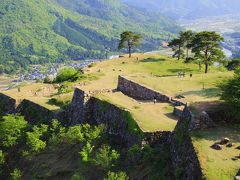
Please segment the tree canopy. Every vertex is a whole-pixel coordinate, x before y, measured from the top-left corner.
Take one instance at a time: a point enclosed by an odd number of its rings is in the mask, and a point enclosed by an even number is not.
[[[220,43],[225,40],[223,38],[220,34],[219,34],[215,32],[203,31],[204,32],[197,33],[192,42],[192,52],[196,55],[194,55],[196,59],[200,58],[205,66],[205,73],[208,73],[209,64],[210,65],[214,62],[218,62],[222,61],[225,57],[224,53],[222,50]]]
[[[120,36],[120,40],[118,48],[119,50],[125,48],[127,48],[128,49],[129,57],[131,57],[132,49],[132,48],[140,45],[141,44],[142,36],[141,34],[137,34],[133,32],[129,31],[127,31],[123,32]]]

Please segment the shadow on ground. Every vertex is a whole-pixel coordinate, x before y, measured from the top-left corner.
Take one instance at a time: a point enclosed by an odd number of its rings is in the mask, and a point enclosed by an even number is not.
[[[167,59],[159,58],[148,58],[146,59],[140,60],[140,62],[159,62],[164,61]]]
[[[183,96],[196,95],[208,98],[217,97],[220,95],[220,90],[217,88],[207,88],[209,89],[205,89],[190,91],[186,92],[182,94]]]

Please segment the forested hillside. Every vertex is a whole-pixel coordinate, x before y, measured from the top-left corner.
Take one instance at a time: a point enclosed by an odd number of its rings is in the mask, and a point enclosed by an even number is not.
[[[186,19],[193,19],[211,16],[230,14],[239,13],[240,8],[240,1],[238,0],[141,0],[141,3],[136,3],[136,0],[122,0],[123,2],[127,2],[128,4],[149,10],[158,10],[164,14],[175,19],[183,18]]]
[[[90,58],[101,58],[105,56],[105,49],[110,47],[113,52],[117,50],[117,44],[120,33],[125,30],[131,30],[142,34],[144,38],[141,50],[153,50],[158,48],[162,40],[166,40],[171,35],[179,30],[175,23],[169,19],[158,13],[147,13],[122,3],[118,0],[74,0],[70,1],[64,0],[2,0],[0,3],[0,68],[0,73],[5,72],[10,73],[21,68],[27,68],[29,64],[51,62],[60,62],[68,59],[75,60]]]

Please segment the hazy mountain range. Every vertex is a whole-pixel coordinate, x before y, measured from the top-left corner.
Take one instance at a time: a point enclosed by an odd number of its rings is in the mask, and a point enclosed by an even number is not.
[[[162,13],[175,19],[181,19],[179,18],[189,19],[193,19],[205,17],[209,16],[224,15],[229,14],[240,13],[240,0],[140,0],[142,1],[136,0],[121,0],[133,6],[137,6],[138,7],[149,11],[150,10],[156,11],[157,10]]]

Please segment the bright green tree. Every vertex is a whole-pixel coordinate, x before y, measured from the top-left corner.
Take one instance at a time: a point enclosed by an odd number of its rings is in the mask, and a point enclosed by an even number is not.
[[[220,84],[219,86],[222,92],[221,95],[221,99],[225,101],[226,104],[225,104],[224,108],[225,112],[231,117],[228,119],[234,119],[238,120],[239,123],[240,121],[240,110],[239,112],[240,106],[240,69],[236,69],[234,77]]]
[[[225,40],[223,38],[220,34],[219,34],[215,32],[203,31],[204,32],[197,33],[194,38],[192,42],[192,51],[195,55],[195,58],[198,59],[202,59],[202,61],[205,66],[205,73],[208,73],[209,65],[210,65],[214,62],[218,62],[222,61],[225,57],[224,53],[222,50],[220,43]]]
[[[6,115],[8,116],[4,116],[0,122],[0,142],[1,146],[7,147],[11,147],[15,145],[19,139],[23,134],[27,126],[27,121],[25,121],[24,117],[17,115]]]
[[[113,150],[111,150],[111,147],[107,145],[103,145],[98,151],[96,154],[96,157],[94,159],[95,164],[101,166],[102,168],[107,170],[111,168],[119,157],[119,155],[117,151]]]
[[[127,31],[123,32],[120,36],[120,40],[118,48],[119,50],[122,49],[126,48],[128,49],[129,57],[131,57],[132,52],[132,48],[140,45],[141,44],[142,36],[141,34],[137,34],[133,32],[129,31]]]
[[[108,172],[108,174],[107,178],[104,178],[104,180],[129,180],[129,178],[125,172],[120,172],[114,173],[116,172]]]
[[[188,60],[189,56],[189,50],[190,50],[192,46],[192,42],[194,38],[195,34],[193,31],[189,30],[188,31],[180,32],[180,39],[182,40],[184,48],[186,48],[186,60]]]
[[[184,43],[183,38],[182,40],[179,36],[179,38],[175,38],[170,41],[168,45],[170,47],[171,47],[174,53],[173,55],[174,59],[176,56],[178,60],[179,60],[184,57],[184,53],[183,49],[184,47]]]
[[[1,149],[0,151],[0,165],[4,164],[5,160],[5,155]]]
[[[44,149],[46,146],[46,142],[41,139],[44,134],[47,133],[48,127],[47,125],[43,125],[43,124],[39,127],[35,126],[33,127],[33,131],[31,132],[27,132],[26,135],[27,135],[26,139],[26,143],[30,149],[31,153],[37,153]]]

